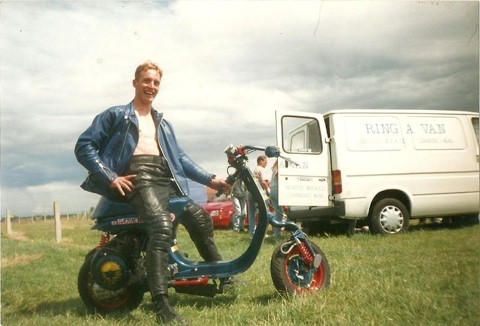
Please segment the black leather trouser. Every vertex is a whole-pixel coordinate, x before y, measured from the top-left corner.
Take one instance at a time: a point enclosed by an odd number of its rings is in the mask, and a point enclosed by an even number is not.
[[[132,157],[130,161],[127,174],[136,174],[135,183],[135,190],[127,196],[128,201],[135,207],[140,216],[143,216],[145,225],[149,239],[146,251],[146,264],[147,280],[152,297],[168,294],[168,276],[167,272],[168,262],[168,257],[173,235],[173,226],[168,209],[168,202],[169,196],[175,193],[169,168],[165,158],[141,155]],[[213,225],[210,217],[201,206],[191,201],[182,217],[182,221],[197,249],[204,260],[209,261],[217,261],[222,259],[213,240]]]
[[[213,236],[213,225],[212,220],[208,213],[199,205],[190,200],[186,212],[182,215],[180,223],[184,226],[202,258],[206,261],[220,261],[222,258],[214,241]]]
[[[168,201],[171,185],[171,175],[166,162],[164,158],[153,156],[133,156],[129,163],[127,174],[136,174],[135,183],[135,190],[127,196],[128,201],[135,207],[139,215],[144,218],[145,228],[149,239],[147,244],[145,264],[149,289],[153,297],[168,294],[168,277],[167,273],[168,261],[168,256],[172,239],[173,229],[172,223],[168,209]]]

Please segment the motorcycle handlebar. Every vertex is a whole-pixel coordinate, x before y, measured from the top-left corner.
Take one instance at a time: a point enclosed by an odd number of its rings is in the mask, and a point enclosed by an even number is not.
[[[248,153],[255,151],[261,151],[265,152],[265,155],[270,158],[276,158],[281,157],[279,148],[275,146],[269,146],[265,147],[250,145],[245,145],[235,146],[232,144],[228,146],[227,147],[224,151],[227,155],[235,155],[239,154],[244,156]]]
[[[232,166],[237,167],[244,164],[247,159],[248,161],[247,154],[256,151],[263,151],[267,157],[272,158],[276,158],[281,157],[279,148],[274,146],[269,146],[265,147],[250,145],[244,145],[236,146],[232,144],[226,147],[224,151],[227,155],[229,164]],[[227,177],[226,181],[231,187],[236,179],[236,173]],[[216,194],[217,197],[223,193],[225,189],[220,189]]]

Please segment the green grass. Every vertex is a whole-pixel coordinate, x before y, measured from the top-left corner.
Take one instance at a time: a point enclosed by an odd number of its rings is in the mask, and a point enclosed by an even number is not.
[[[270,277],[270,257],[276,245],[267,239],[256,262],[247,272],[237,277],[238,285],[234,293],[208,298],[177,294],[172,290],[170,296],[177,310],[189,320],[192,325],[478,325],[480,317],[480,226],[461,228],[415,228],[409,233],[391,237],[384,237],[360,234],[351,237],[311,237],[325,252],[331,265],[332,279],[330,289],[311,295],[302,295],[286,298],[277,295]],[[86,252],[98,243],[99,232],[89,230],[92,221],[62,220],[63,240],[58,245],[55,241],[53,221],[39,221],[12,225],[14,233],[10,236],[5,235],[5,224],[2,225],[2,291],[1,303],[2,325],[156,325],[148,293],[141,307],[130,313],[118,313],[102,316],[87,314],[76,288],[77,274]],[[249,243],[248,234],[237,234],[227,230],[216,230],[215,237],[225,259],[235,258]],[[184,230],[180,229],[179,237],[182,251],[189,253],[191,258],[199,257]]]

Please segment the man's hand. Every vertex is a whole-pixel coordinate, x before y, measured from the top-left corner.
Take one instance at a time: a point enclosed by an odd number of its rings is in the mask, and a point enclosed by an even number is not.
[[[209,184],[207,186],[214,189],[218,191],[225,192],[230,188],[231,188],[231,185],[227,183],[225,179],[221,179],[213,178]]]
[[[126,176],[120,176],[118,177],[110,183],[110,187],[118,191],[121,196],[125,196],[125,194],[134,190],[135,189],[135,185],[132,181],[135,179],[136,175],[128,175]]]

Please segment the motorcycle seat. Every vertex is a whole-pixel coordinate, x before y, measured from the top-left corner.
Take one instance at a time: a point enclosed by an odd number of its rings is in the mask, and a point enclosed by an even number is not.
[[[92,215],[92,219],[100,219],[114,216],[135,215],[136,212],[133,206],[125,202],[111,200],[105,197],[101,197]]]
[[[92,215],[92,219],[94,220],[117,216],[126,216],[137,215],[135,208],[127,202],[123,202],[111,200],[105,197],[101,197]],[[169,211],[175,215],[180,216],[185,210],[187,205],[190,201],[190,197],[183,196],[181,197],[171,197],[169,200]]]

